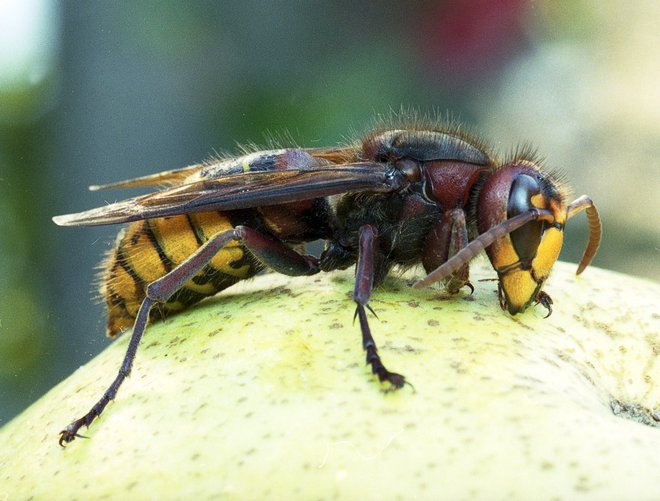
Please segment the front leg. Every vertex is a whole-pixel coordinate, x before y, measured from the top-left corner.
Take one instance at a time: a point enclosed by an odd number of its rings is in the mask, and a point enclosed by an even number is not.
[[[401,388],[406,382],[404,376],[388,371],[383,364],[378,353],[377,347],[370,330],[365,308],[373,312],[368,304],[373,287],[375,264],[377,249],[377,236],[375,228],[370,225],[360,227],[359,236],[359,253],[356,270],[356,280],[353,297],[357,305],[355,316],[359,318],[362,337],[363,348],[366,352],[366,362],[371,365],[372,373],[377,375],[381,382],[388,382],[393,390]]]
[[[423,253],[423,265],[428,274],[434,270],[468,245],[468,235],[464,210],[457,208],[445,212],[439,220],[425,241]],[[473,292],[474,288],[469,281],[469,265],[466,263],[445,280],[445,289],[452,294],[457,293],[462,287],[467,286]]]

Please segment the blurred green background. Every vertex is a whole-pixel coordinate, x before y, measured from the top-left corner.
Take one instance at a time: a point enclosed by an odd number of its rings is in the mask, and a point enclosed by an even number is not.
[[[660,276],[660,142],[660,39],[659,35],[660,3],[650,0],[525,0],[430,2],[368,2],[360,0],[327,2],[58,2],[46,0],[7,0],[0,5],[0,387],[0,424],[4,423],[105,346],[103,307],[93,301],[95,266],[112,243],[118,228],[57,228],[49,219],[54,215],[82,210],[137,193],[132,191],[89,193],[86,186],[183,166],[203,160],[215,151],[233,150],[237,142],[264,142],[264,132],[289,132],[296,141],[307,146],[333,145],[350,132],[367,129],[374,114],[406,106],[452,113],[479,130],[503,154],[525,141],[535,144],[550,166],[564,171],[576,194],[589,193],[599,206],[606,234],[595,265],[657,280]],[[582,215],[569,223],[562,259],[577,262],[586,240],[586,220]],[[561,291],[550,291],[561,309]]]

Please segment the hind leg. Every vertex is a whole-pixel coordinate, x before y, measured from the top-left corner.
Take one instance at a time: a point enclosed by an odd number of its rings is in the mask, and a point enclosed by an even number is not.
[[[114,399],[122,383],[129,375],[142,337],[148,322],[149,312],[154,305],[166,301],[205,266],[223,247],[233,240],[239,241],[243,245],[258,259],[277,272],[293,276],[314,274],[319,272],[319,264],[316,258],[299,254],[280,241],[247,227],[241,226],[219,233],[210,239],[185,261],[161,278],[153,282],[147,287],[146,295],[138,311],[127,350],[120,368],[114,380],[101,397],[85,415],[69,424],[65,429],[60,432],[59,444],[63,446],[78,437],[83,437],[78,432],[82,426],[89,427],[93,420],[101,414],[110,401]]]

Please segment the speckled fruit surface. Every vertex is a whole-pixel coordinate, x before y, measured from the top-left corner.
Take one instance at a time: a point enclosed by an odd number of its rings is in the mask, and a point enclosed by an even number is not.
[[[148,327],[132,373],[107,411],[79,438],[63,449],[57,444],[58,432],[89,409],[114,377],[129,339],[124,336],[0,430],[0,500],[31,499],[660,499],[660,428],[653,426],[660,417],[660,285],[593,268],[577,279],[574,266],[558,262],[545,290],[554,298],[554,312],[547,320],[542,306],[512,317],[499,309],[495,289],[492,268],[473,266],[474,295],[448,296],[438,289],[412,291],[410,275],[390,279],[373,296],[371,326],[385,366],[406,376],[414,386],[386,394],[365,366],[358,325],[353,325],[352,271],[301,278],[267,275],[230,289],[192,309]]]

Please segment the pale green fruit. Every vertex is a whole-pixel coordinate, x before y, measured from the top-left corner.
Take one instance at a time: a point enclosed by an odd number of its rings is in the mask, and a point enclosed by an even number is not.
[[[498,307],[495,282],[479,282],[495,273],[484,265],[473,267],[474,294],[449,297],[438,289],[412,291],[410,275],[389,281],[374,293],[371,303],[379,318],[369,317],[385,366],[406,376],[414,386],[386,394],[365,366],[358,325],[353,325],[353,271],[293,279],[277,275],[263,276],[230,289],[192,309],[148,328],[131,376],[122,387],[115,402],[85,431],[88,440],[78,439],[63,449],[57,445],[58,432],[89,409],[114,377],[129,339],[125,336],[0,430],[0,500],[38,499],[546,499],[660,499],[660,429],[613,414],[611,401],[640,405],[634,409],[651,425],[660,417],[660,285],[591,267],[577,279],[574,266],[558,263],[545,290],[554,298],[554,312],[548,319],[540,305],[512,318]]]

